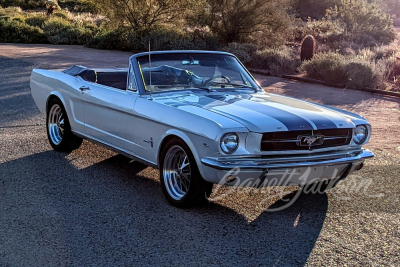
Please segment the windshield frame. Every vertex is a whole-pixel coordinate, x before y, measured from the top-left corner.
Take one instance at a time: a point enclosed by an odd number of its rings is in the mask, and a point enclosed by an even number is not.
[[[262,88],[243,64],[236,56],[230,53],[223,52],[217,51],[206,51],[184,50],[172,50],[170,51],[155,51],[151,52],[151,55],[162,54],[208,54],[223,55],[233,57],[239,64],[244,71],[249,77],[256,86],[256,88],[231,88],[221,89],[217,88],[217,90],[213,87],[210,91],[220,91],[226,90],[226,92],[230,92],[234,90],[252,90],[256,92],[262,91]],[[130,64],[132,68],[131,72],[132,71],[136,77],[141,77],[140,79],[136,79],[138,86],[138,91],[140,95],[146,95],[155,94],[176,92],[189,91],[203,91],[200,89],[192,88],[176,89],[166,90],[154,92],[147,91],[143,76],[140,67],[138,59],[145,56],[149,57],[149,52],[145,52],[143,53],[139,53],[131,56],[130,60]]]

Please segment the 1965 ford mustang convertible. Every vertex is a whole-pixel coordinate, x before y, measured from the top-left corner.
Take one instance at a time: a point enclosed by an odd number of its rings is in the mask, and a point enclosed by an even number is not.
[[[373,157],[372,153],[361,147],[368,142],[371,135],[371,127],[368,121],[358,115],[335,108],[265,92],[235,56],[230,53],[198,51],[166,51],[135,54],[129,59],[129,67],[124,69],[94,69],[76,65],[64,71],[34,69],[31,78],[31,93],[40,111],[47,115],[46,129],[51,146],[57,151],[69,152],[79,147],[84,138],[136,160],[159,169],[162,189],[168,201],[177,207],[187,207],[206,201],[211,192],[214,183],[230,186],[249,186],[258,187],[276,185],[327,185],[331,187],[351,173],[362,168],[365,159]]]

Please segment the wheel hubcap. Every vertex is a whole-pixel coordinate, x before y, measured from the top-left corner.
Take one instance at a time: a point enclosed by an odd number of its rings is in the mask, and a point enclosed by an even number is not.
[[[185,196],[189,189],[191,178],[191,172],[190,163],[187,155],[185,151],[179,146],[172,146],[168,151],[165,157],[163,167],[163,176],[165,185],[169,195],[176,200],[181,200]]]
[[[60,106],[56,104],[51,107],[51,108],[49,112],[48,127],[49,133],[50,138],[53,143],[53,144],[58,145],[62,142],[63,134],[64,136],[65,127],[64,120],[65,122],[64,114]]]

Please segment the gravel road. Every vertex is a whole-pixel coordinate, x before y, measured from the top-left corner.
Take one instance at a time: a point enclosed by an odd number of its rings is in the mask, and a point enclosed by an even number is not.
[[[32,68],[64,68],[74,64],[84,64],[88,66],[126,66],[131,53],[97,50],[76,46],[26,45],[0,44],[0,254],[0,266],[179,266],[313,266],[317,265],[336,266],[400,266],[400,218],[399,213],[400,165],[400,100],[359,91],[345,90],[296,82],[273,77],[255,75],[267,91],[309,100],[357,112],[364,116],[373,124],[373,137],[368,146],[376,155],[359,173],[351,176],[338,187],[324,195],[297,195],[297,188],[284,188],[284,197],[279,196],[279,188],[254,190],[245,190],[220,198],[227,189],[214,188],[214,201],[205,207],[183,210],[172,207],[163,199],[157,171],[85,141],[81,148],[70,154],[55,153],[47,142],[43,116],[36,108],[29,91],[29,79]],[[284,205],[291,199],[297,199],[292,206],[277,212],[264,211]]]

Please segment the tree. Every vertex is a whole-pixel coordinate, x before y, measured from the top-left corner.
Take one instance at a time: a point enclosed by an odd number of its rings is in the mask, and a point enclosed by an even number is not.
[[[173,22],[182,16],[186,8],[192,0],[97,0],[95,2],[104,13],[118,24],[129,23],[135,31],[147,31],[156,25],[164,23],[169,23]]]

